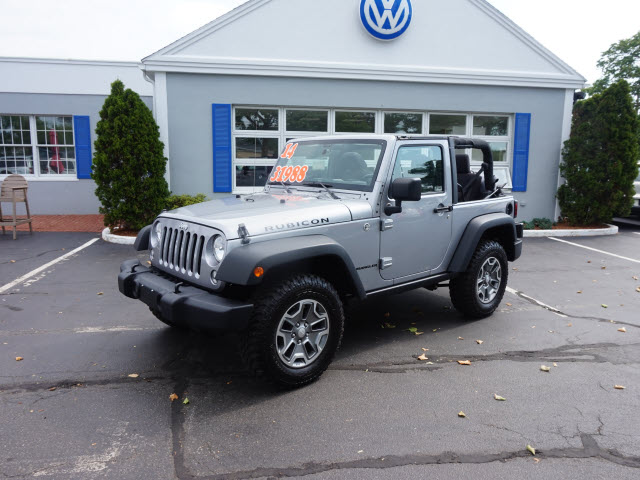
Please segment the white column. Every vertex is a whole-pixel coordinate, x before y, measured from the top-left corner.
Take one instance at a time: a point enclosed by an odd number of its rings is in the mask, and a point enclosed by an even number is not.
[[[563,120],[561,136],[561,151],[564,147],[564,142],[570,138],[572,120],[572,116],[574,96],[575,89],[567,89],[565,93],[565,97],[563,115]],[[556,198],[556,205],[554,221],[559,217],[561,212],[558,200]],[[565,181],[558,170],[558,180],[557,187],[559,188]],[[559,166],[563,160],[561,152],[559,160]]]
[[[160,139],[164,144],[164,154],[167,159],[165,178],[171,189],[170,176],[170,164],[171,160],[169,154],[169,131],[168,112],[167,89],[167,81],[165,72],[156,72],[154,84],[154,114],[156,122],[159,125]]]

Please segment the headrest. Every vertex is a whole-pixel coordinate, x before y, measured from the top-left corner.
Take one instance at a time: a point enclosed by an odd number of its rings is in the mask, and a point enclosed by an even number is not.
[[[456,158],[457,172],[459,174],[467,174],[471,173],[470,164],[470,160],[469,155],[465,154],[456,154]]]

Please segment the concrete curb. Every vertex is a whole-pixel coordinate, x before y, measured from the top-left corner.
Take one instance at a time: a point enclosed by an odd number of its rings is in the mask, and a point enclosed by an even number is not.
[[[105,228],[102,232],[102,239],[107,242],[116,244],[127,245],[133,245],[135,241],[136,237],[121,236],[117,235],[111,233],[109,228]]]
[[[558,230],[524,230],[524,237],[572,237],[593,236],[616,235],[619,230],[617,226],[612,225],[608,225],[609,228],[593,229]]]

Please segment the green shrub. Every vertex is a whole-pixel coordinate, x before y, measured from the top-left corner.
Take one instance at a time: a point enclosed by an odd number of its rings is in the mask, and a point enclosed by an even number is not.
[[[194,196],[188,195],[172,195],[168,197],[165,208],[168,210],[172,210],[178,208],[186,206],[204,202],[208,200],[207,196],[201,193]]]
[[[615,216],[628,216],[633,202],[634,189],[633,182],[638,174],[637,160],[639,155],[638,134],[638,117],[633,105],[629,87],[626,81],[621,80],[609,87],[601,94],[597,94],[586,100],[578,102],[574,108],[571,137],[565,144],[563,151],[564,162],[560,166],[562,176],[566,179],[566,183],[559,188],[558,197],[563,217],[567,217],[570,223],[580,225],[589,225],[607,223]]]
[[[120,79],[111,84],[111,91],[100,112],[100,120],[97,125],[92,177],[96,183],[96,195],[101,202],[100,213],[104,214],[104,222],[107,227],[138,230],[152,222],[165,206],[169,192],[165,179],[166,159],[163,153],[164,146],[159,137],[159,130],[150,110],[132,89],[126,89]]]
[[[551,230],[554,225],[553,221],[547,218],[535,218],[530,222],[523,222],[523,228],[526,230],[533,230],[537,228],[545,230]]]

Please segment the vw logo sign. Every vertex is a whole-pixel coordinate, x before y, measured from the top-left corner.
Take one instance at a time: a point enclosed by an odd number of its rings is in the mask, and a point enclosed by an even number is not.
[[[362,23],[369,33],[376,38],[382,40],[392,40],[402,35],[408,28],[411,22],[412,16],[412,5],[410,0],[361,0],[360,5],[360,14]]]

